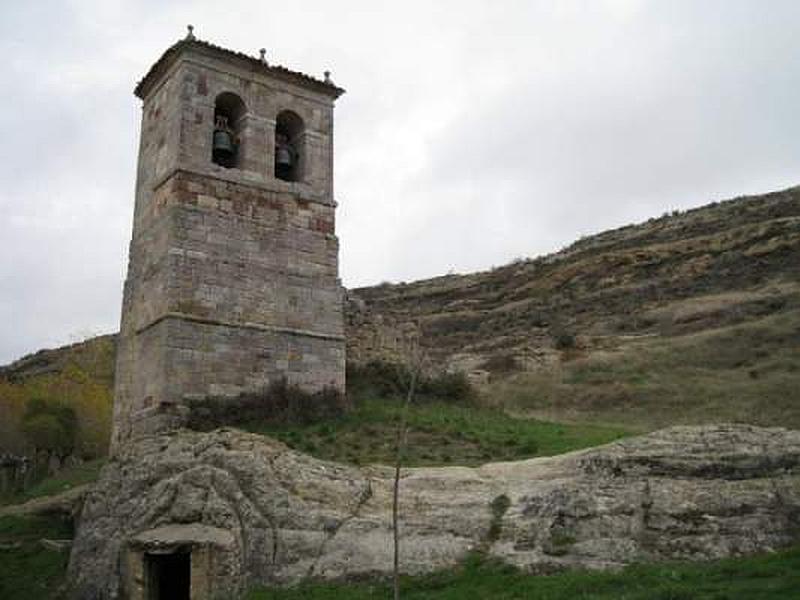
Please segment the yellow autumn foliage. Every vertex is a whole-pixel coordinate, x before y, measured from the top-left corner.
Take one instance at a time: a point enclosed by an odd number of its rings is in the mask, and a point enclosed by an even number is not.
[[[29,453],[33,450],[22,429],[22,419],[29,401],[36,398],[70,407],[76,414],[78,425],[75,443],[76,454],[83,458],[93,458],[105,455],[110,434],[112,402],[112,391],[107,383],[94,378],[79,365],[71,361],[60,372],[30,377],[18,382],[0,381],[0,452],[9,452],[17,454]]]

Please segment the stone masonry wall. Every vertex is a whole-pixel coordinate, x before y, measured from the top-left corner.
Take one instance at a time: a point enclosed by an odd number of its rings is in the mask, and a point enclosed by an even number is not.
[[[355,365],[363,365],[372,361],[406,364],[410,362],[420,343],[420,329],[414,320],[398,321],[392,317],[375,312],[365,301],[352,291],[346,292],[344,319],[345,323],[347,350],[347,361]]]
[[[282,377],[311,390],[332,386],[343,389],[345,360],[342,287],[338,278],[338,240],[335,234],[335,203],[332,197],[332,97],[248,68],[203,45],[188,45],[144,99],[134,221],[124,299],[117,365],[112,453],[127,439],[178,426],[187,402],[206,395],[229,396],[263,387]],[[225,168],[211,161],[215,100],[223,92],[239,95],[246,109],[240,123],[240,154],[237,168]],[[303,121],[303,180],[290,182],[277,179],[273,174],[275,117],[283,110],[293,110]]]

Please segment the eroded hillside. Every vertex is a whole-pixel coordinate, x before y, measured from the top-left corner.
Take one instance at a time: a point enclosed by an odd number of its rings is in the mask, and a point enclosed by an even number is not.
[[[465,275],[451,275],[405,284],[386,284],[353,290],[369,311],[393,322],[417,321],[421,330],[421,342],[437,360],[485,367],[492,371],[516,364],[523,369],[554,358],[553,350],[577,345],[586,348],[603,347],[609,336],[678,335],[739,323],[768,315],[796,310],[800,303],[800,187],[785,191],[724,202],[587,237],[555,254],[514,263],[488,271]]]
[[[366,360],[382,353],[391,357],[403,354],[403,338],[418,339],[432,363],[463,370],[483,384],[485,400],[514,412],[558,421],[607,422],[648,430],[668,425],[727,421],[800,426],[800,187],[784,191],[722,202],[588,237],[553,255],[517,262],[489,271],[465,275],[450,275],[417,282],[361,288],[351,292],[348,335],[350,355]]]

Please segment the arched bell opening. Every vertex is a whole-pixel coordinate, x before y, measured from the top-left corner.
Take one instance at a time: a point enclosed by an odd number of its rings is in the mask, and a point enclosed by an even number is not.
[[[304,145],[305,141],[303,120],[293,111],[285,110],[278,114],[276,121],[275,138],[275,162],[274,169],[276,178],[286,181],[295,182],[302,180],[304,164]]]
[[[214,127],[212,141],[212,159],[214,163],[226,168],[234,168],[239,166],[241,161],[241,131],[242,121],[246,113],[246,108],[241,98],[231,92],[224,92],[218,96],[215,102],[214,121]]]

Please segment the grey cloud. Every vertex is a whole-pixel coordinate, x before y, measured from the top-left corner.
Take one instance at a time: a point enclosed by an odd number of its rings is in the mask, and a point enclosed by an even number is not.
[[[680,28],[680,35],[663,35],[658,44],[643,44],[638,33],[631,42],[620,41],[614,53],[567,66],[563,77],[555,81],[538,78],[521,79],[499,96],[470,113],[468,120],[453,122],[436,140],[430,154],[435,160],[406,190],[418,189],[429,205],[441,205],[441,210],[430,213],[423,230],[411,231],[396,242],[408,253],[397,269],[404,274],[420,271],[418,264],[428,262],[428,274],[445,271],[448,264],[461,271],[511,259],[510,247],[522,254],[552,250],[577,236],[651,216],[673,208],[685,207],[729,196],[795,183],[800,161],[800,121],[793,116],[800,88],[793,83],[799,66],[795,53],[775,54],[791,40],[796,22],[773,19],[768,30],[747,31],[747,55],[740,54],[742,28],[733,27],[729,30],[707,21]],[[416,250],[434,247],[438,251],[428,254]],[[641,52],[632,60],[624,52]],[[440,201],[460,197],[459,204]],[[600,62],[616,57],[617,63]],[[754,5],[749,12],[758,16]]]
[[[800,121],[795,114],[800,98],[800,4],[795,2],[594,0],[495,2],[345,2],[261,3],[240,1],[148,2],[73,0],[66,2],[6,3],[0,10],[0,77],[10,88],[0,120],[4,141],[0,154],[0,363],[87,330],[113,330],[117,324],[131,218],[139,113],[131,88],[158,56],[193,21],[199,37],[254,54],[264,45],[270,60],[318,75],[327,67],[348,92],[337,104],[336,179],[344,283],[351,286],[484,268],[516,258],[557,249],[581,235],[720,198],[796,184],[800,167]]]

